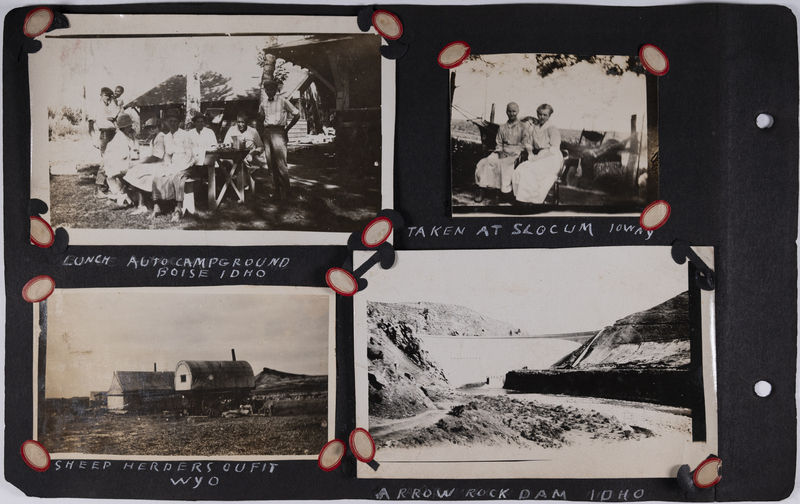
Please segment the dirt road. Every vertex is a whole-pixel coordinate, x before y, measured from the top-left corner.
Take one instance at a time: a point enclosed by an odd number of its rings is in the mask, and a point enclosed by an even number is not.
[[[392,435],[406,431],[432,426],[447,415],[447,409],[438,409],[434,410],[429,410],[413,417],[400,419],[382,419],[370,418],[370,431],[374,438],[386,438]]]

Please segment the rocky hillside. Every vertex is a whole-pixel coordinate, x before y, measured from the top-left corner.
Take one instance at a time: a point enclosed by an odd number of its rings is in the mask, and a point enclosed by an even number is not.
[[[309,375],[288,373],[264,367],[262,371],[254,377],[255,387],[254,393],[259,394],[292,393],[327,392],[328,378],[326,375]]]
[[[421,346],[420,341],[415,335],[417,331],[417,311],[412,309],[409,317],[404,317],[402,308],[391,304],[368,302],[368,324],[369,338],[367,352],[369,363],[368,373],[369,385],[369,415],[383,418],[407,418],[436,407],[433,400],[449,393],[449,385],[445,376]]]
[[[389,323],[402,321],[408,327],[412,328],[415,334],[440,335],[475,337],[506,337],[516,335],[523,335],[521,329],[504,322],[483,316],[468,308],[456,305],[424,302],[408,303],[390,303],[368,302],[368,317],[378,317]]]
[[[690,360],[690,335],[688,291],[650,309],[638,312],[616,321],[614,325],[604,328],[594,337],[560,361],[553,365],[554,369],[598,370],[611,368],[644,369],[687,368]]]

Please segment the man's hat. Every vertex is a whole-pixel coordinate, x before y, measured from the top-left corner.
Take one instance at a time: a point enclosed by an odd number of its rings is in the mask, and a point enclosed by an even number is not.
[[[279,86],[277,82],[273,80],[267,80],[263,81],[262,85],[265,89],[268,88],[273,88],[277,90]]]
[[[199,112],[195,112],[192,118],[192,121],[199,119],[207,120],[204,114],[198,111]]]
[[[132,126],[133,122],[130,116],[126,113],[122,113],[117,117],[116,122],[117,128],[120,129],[127,127]]]
[[[180,119],[182,118],[179,110],[177,109],[169,109],[166,114],[166,118],[175,118]]]
[[[144,126],[146,127],[144,128],[150,127],[154,127],[158,128],[159,126],[157,119],[153,118],[151,118],[147,120]]]
[[[101,90],[101,95],[109,95],[113,96],[114,92],[110,88],[106,87],[102,87]]]

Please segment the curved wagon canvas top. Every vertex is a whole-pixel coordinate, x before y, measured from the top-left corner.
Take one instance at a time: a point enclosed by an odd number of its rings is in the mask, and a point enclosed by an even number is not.
[[[175,374],[175,391],[216,390],[242,388],[254,388],[254,374],[251,365],[245,361],[183,361],[178,362]]]

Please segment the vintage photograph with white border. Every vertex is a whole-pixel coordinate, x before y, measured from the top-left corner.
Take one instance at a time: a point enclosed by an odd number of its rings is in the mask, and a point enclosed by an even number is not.
[[[227,286],[221,287],[56,289],[48,299],[38,304],[34,330],[34,439],[42,443],[55,459],[183,460],[188,459],[316,459],[320,449],[334,436],[336,378],[335,355],[335,296],[328,288],[257,286]]]
[[[399,251],[395,266],[387,270],[372,268],[364,277],[370,287],[354,296],[354,334],[357,426],[368,430],[375,440],[377,468],[358,465],[359,478],[674,478],[682,463],[694,467],[717,449],[716,389],[714,369],[714,291],[701,291],[690,278],[690,264],[676,264],[668,248],[643,246],[560,249]],[[698,253],[713,267],[713,248],[702,248]],[[367,257],[360,252],[353,263],[360,264]],[[702,375],[702,386],[691,376]]]
[[[574,215],[590,213],[636,213],[658,197],[658,132],[657,79],[646,71],[636,55],[587,55],[532,53],[473,54],[464,63],[450,71],[452,202],[453,215],[461,217],[493,215]]]
[[[314,16],[86,15],[70,15],[70,27],[39,36],[43,48],[30,56],[32,169],[31,196],[50,204],[45,219],[53,226],[68,229],[71,244],[195,245],[332,244],[366,225],[381,208],[392,208],[395,89],[395,62],[379,55],[382,38],[373,30],[361,33],[354,18]]]

